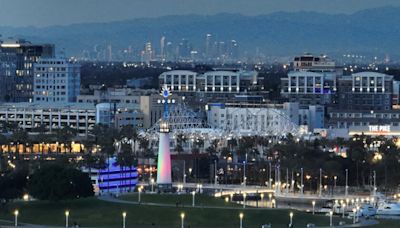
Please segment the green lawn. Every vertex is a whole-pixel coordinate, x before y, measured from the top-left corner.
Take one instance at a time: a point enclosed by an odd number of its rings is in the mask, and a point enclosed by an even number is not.
[[[262,224],[270,223],[275,227],[285,227],[289,221],[289,210],[257,210],[227,209],[215,209],[163,207],[138,205],[122,204],[104,202],[94,198],[71,201],[53,202],[22,202],[11,204],[4,208],[0,212],[0,218],[12,221],[13,217],[12,213],[16,207],[20,212],[19,221],[27,223],[63,226],[65,222],[64,212],[66,209],[70,210],[70,224],[76,221],[82,226],[91,227],[121,227],[123,210],[127,212],[127,227],[146,227],[175,228],[180,226],[180,212],[186,212],[185,224],[193,228],[226,228],[237,227],[239,223],[239,213],[244,212],[244,227],[261,227]],[[325,216],[315,216],[302,212],[294,211],[294,223],[295,227],[305,227],[307,223],[311,222],[318,225],[329,225],[329,217]],[[335,219],[336,222],[340,221]]]
[[[175,207],[177,203],[185,207],[192,206],[192,195],[184,194],[180,195],[170,194],[141,194],[141,202],[154,203],[169,204]],[[225,202],[225,200],[221,198],[210,197],[208,196],[196,194],[195,197],[195,206],[207,206],[230,207],[242,207],[242,205],[240,204],[229,202]],[[136,202],[138,201],[138,193],[133,193],[131,194],[123,195],[119,197],[119,199]]]

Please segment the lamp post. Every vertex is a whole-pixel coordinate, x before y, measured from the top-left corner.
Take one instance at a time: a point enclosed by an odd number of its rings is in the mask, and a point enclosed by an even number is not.
[[[246,195],[248,194],[244,193],[243,194],[243,208],[247,207],[246,206]]]
[[[181,228],[184,228],[184,223],[185,213],[182,212],[180,215],[181,219]]]
[[[17,210],[14,211],[15,221],[15,227],[19,226],[18,225],[18,219],[19,211]]]
[[[357,223],[359,219],[358,215],[359,217],[358,212],[360,211],[360,207],[358,205],[356,208],[356,221]]]
[[[154,182],[155,182],[154,178],[151,178],[151,192],[154,192]]]
[[[312,201],[312,213],[314,216],[315,212],[315,206],[316,202],[314,201]]]
[[[331,211],[329,212],[330,218],[330,225],[332,228],[333,224],[333,211]]]
[[[243,220],[244,214],[242,213],[239,214],[240,222],[240,228],[243,228]]]
[[[125,212],[122,213],[123,221],[123,228],[127,227],[126,226],[126,217],[127,213]]]
[[[334,182],[333,195],[335,192],[336,188],[337,176],[336,175],[332,178],[334,178]]]
[[[353,210],[353,224],[355,224],[356,220],[356,208],[353,208],[352,212]]]
[[[141,195],[142,187],[141,185],[138,189],[138,203],[142,202],[141,201]]]
[[[322,183],[322,170],[320,167],[319,172],[320,172],[319,181],[319,197],[323,196],[322,195],[322,186],[323,188]]]
[[[192,191],[192,207],[196,206],[195,205],[195,196],[196,192],[194,191]]]
[[[69,215],[70,213],[67,209],[65,212],[65,227],[69,227]]]
[[[262,205],[264,206],[264,202],[263,201],[264,197],[264,193],[261,193],[260,196]]]
[[[244,164],[243,171],[244,169],[243,176],[243,185],[246,186],[246,178],[247,180],[246,174],[246,170],[247,156],[248,158],[247,152],[245,156],[245,161],[242,163]]]
[[[343,206],[342,217],[344,218],[345,217],[345,213],[346,203],[343,203],[342,208]]]
[[[290,227],[292,227],[293,223],[293,212],[290,212],[289,216],[290,218]]]
[[[304,187],[303,182],[303,168],[301,168],[301,187],[300,185],[301,190],[301,194],[302,196],[304,192],[303,188],[304,189],[303,185]]]
[[[348,194],[348,169],[345,170],[346,174],[345,187],[345,195],[347,198]]]

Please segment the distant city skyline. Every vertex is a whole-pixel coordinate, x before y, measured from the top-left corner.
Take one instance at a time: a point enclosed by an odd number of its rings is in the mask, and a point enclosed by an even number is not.
[[[66,25],[75,23],[98,22],[107,22],[139,18],[157,17],[169,15],[197,14],[204,15],[211,15],[219,13],[238,13],[246,15],[256,15],[267,14],[280,11],[286,11],[290,12],[299,11],[311,11],[334,14],[339,13],[352,13],[364,9],[389,6],[393,6],[400,7],[400,2],[396,0],[309,0],[252,0],[250,5],[249,1],[241,0],[171,0],[138,0],[134,1],[130,0],[119,0],[115,1],[103,0],[86,0],[82,1],[76,0],[67,1],[53,0],[38,0],[34,1],[24,0],[0,0],[0,26],[12,26],[16,27],[25,26],[37,26]]]

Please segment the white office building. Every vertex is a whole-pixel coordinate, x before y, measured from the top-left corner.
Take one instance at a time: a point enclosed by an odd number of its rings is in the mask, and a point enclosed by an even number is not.
[[[34,102],[45,103],[62,103],[75,102],[77,97],[80,92],[80,65],[76,63],[69,62],[68,60],[59,58],[51,58],[47,59],[40,59],[34,66]]]
[[[159,77],[159,85],[167,85],[174,92],[195,92],[218,93],[237,93],[246,91],[249,88],[253,86],[257,86],[262,78],[258,78],[258,73],[254,71],[231,70],[225,69],[214,69],[216,70],[199,73],[193,71],[181,70],[175,70],[162,73]]]

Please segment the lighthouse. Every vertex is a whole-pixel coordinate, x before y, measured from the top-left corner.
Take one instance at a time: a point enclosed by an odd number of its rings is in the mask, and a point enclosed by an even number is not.
[[[172,101],[168,98],[172,95],[168,87],[165,85],[161,91],[161,95],[163,98],[161,102],[164,104],[164,111],[162,119],[160,123],[159,136],[158,160],[157,169],[157,184],[160,190],[164,190],[163,191],[172,189],[172,181],[171,164],[170,141],[170,137],[169,133],[170,131],[168,119],[169,115],[168,106]]]

